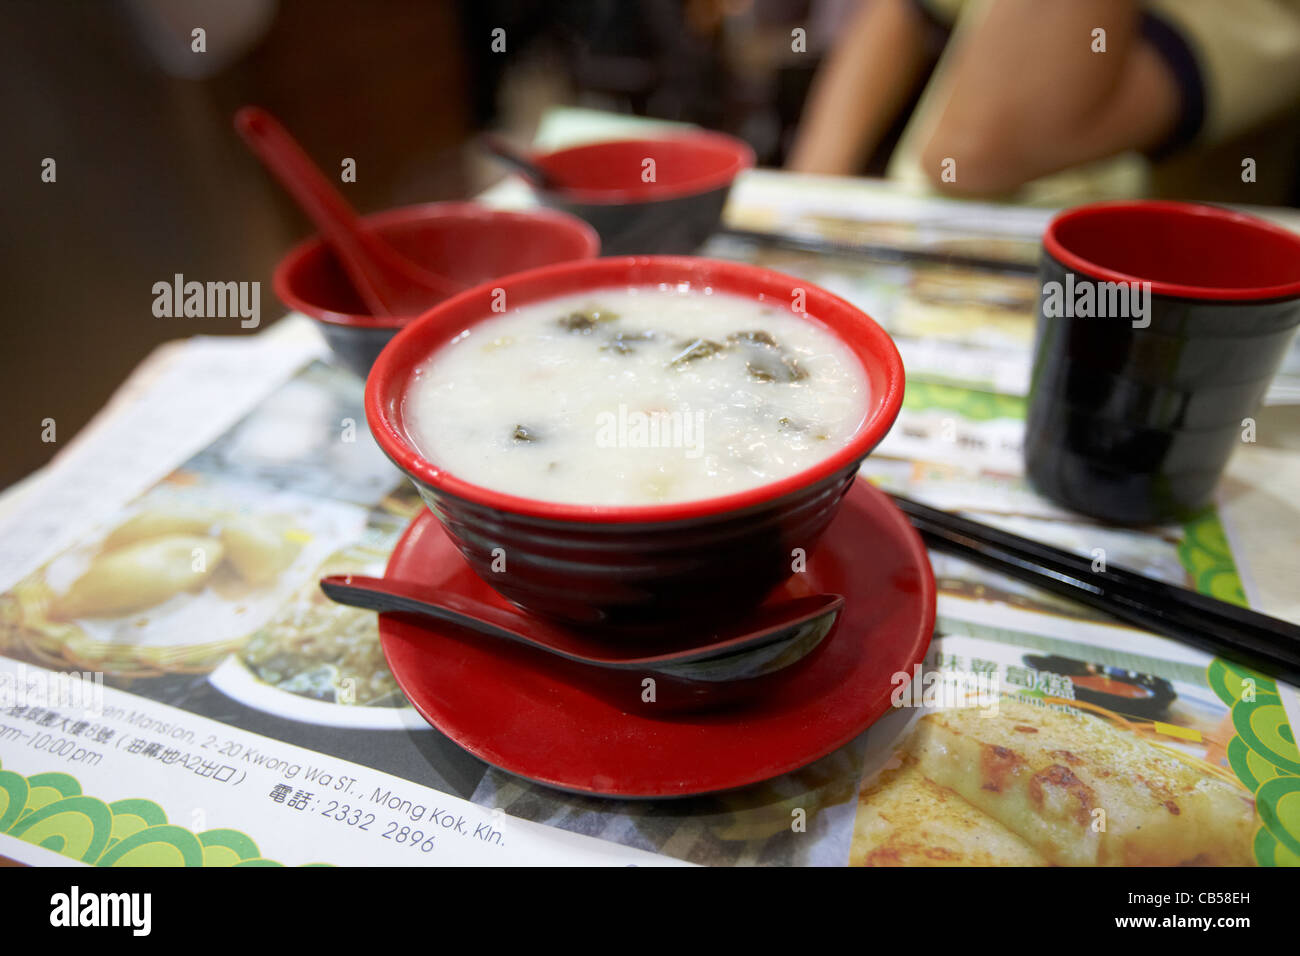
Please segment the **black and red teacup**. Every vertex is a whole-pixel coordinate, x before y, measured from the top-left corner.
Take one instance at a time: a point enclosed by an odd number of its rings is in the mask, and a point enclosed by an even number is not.
[[[1037,491],[1075,511],[1121,525],[1185,520],[1207,505],[1235,447],[1253,436],[1252,417],[1286,351],[1300,319],[1300,236],[1256,217],[1213,206],[1163,201],[1124,201],[1086,205],[1056,215],[1045,232],[1037,333],[1025,441],[1026,474]]]

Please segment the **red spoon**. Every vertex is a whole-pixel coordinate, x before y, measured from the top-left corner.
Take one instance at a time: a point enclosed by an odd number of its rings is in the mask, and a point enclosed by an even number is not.
[[[414,316],[466,288],[464,284],[430,271],[406,258],[363,226],[355,212],[277,119],[258,107],[246,106],[236,112],[234,124],[241,137],[317,227],[370,312],[377,316]]]

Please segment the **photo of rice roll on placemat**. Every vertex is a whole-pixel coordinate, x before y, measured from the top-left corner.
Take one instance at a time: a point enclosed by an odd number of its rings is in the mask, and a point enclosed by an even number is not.
[[[1170,747],[1161,747],[1109,720],[1005,695],[993,706],[936,711],[921,718],[893,761],[861,791],[851,861],[855,865],[930,865],[1211,866],[1254,865],[1252,842],[1258,825],[1252,797],[1228,771]]]

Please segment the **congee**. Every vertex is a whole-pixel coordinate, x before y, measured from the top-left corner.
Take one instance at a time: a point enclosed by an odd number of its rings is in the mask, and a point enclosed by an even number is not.
[[[826,328],[786,307],[699,288],[657,286],[613,288],[547,300],[504,312],[474,324],[418,366],[403,402],[409,436],[423,456],[464,481],[508,494],[561,503],[642,505],[716,497],[763,485],[806,469],[846,445],[866,416],[869,396],[866,375],[851,350]]]

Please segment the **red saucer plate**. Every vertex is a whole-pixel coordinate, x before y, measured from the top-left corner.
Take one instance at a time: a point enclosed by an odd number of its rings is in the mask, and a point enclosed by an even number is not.
[[[477,757],[502,770],[565,791],[624,798],[682,797],[742,787],[803,767],[850,741],[888,710],[896,673],[910,674],[929,648],[935,620],[935,583],[925,547],[907,520],[882,493],[861,479],[853,484],[837,516],[807,559],[807,566],[769,600],[819,592],[843,593],[847,601],[838,626],[813,656],[757,699],[724,710],[657,717],[629,713],[567,681],[535,652],[452,628],[387,614],[378,619],[383,651],[400,688],[428,722]],[[470,569],[431,513],[425,511],[411,524],[391,556],[386,576],[452,590],[512,610],[525,627],[530,617],[507,603]]]

